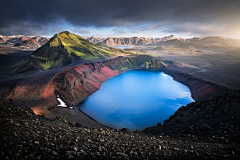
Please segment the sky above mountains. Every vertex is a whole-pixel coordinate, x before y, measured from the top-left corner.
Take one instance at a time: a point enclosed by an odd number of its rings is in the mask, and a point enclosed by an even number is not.
[[[33,0],[0,0],[0,34],[5,35],[38,35],[51,37],[56,33],[67,30],[82,36],[96,36],[105,37],[114,36],[118,37],[129,36],[158,37],[168,36],[172,34],[184,38],[198,36],[219,36],[240,39],[240,0],[118,0]]]

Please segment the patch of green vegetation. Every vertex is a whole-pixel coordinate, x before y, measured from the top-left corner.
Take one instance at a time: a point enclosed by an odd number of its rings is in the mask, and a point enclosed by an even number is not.
[[[113,55],[113,53],[107,51],[101,48],[96,45],[89,42],[81,37],[77,35],[72,34],[68,32],[63,32],[59,34],[58,33],[57,37],[61,42],[64,47],[64,49],[66,49],[68,53],[68,56],[70,56],[74,53],[77,57],[81,57],[81,59],[86,59],[90,58],[90,59],[102,57],[107,57]]]
[[[145,62],[145,68],[148,69],[149,67],[149,62]]]
[[[57,38],[55,38],[51,40],[50,43],[50,47],[56,47],[60,45]]]
[[[88,59],[108,58],[113,55],[119,55],[119,53],[128,54],[133,54],[129,52],[121,49],[111,47],[101,43],[96,45],[89,42],[80,36],[78,35],[72,34],[66,31],[55,35],[45,44],[41,47],[36,50],[30,57],[23,61],[18,63],[12,68],[12,72],[15,73],[25,72],[29,70],[29,69],[33,70],[40,69],[47,70],[55,67],[67,65],[77,60]]]
[[[161,62],[164,66],[168,66],[169,65],[163,62]]]
[[[158,55],[154,54],[149,54],[150,56],[155,57],[160,57]]]
[[[53,66],[54,62],[55,61],[47,61],[44,63],[39,63],[39,64],[44,70],[48,70]]]
[[[29,63],[29,60],[27,59],[23,59],[25,60],[22,60],[19,62],[15,64],[11,67],[11,73],[16,73],[17,72],[21,73],[22,71],[23,69],[23,71],[28,69],[29,67],[29,65],[25,65]]]
[[[63,66],[63,64],[67,62],[65,62],[65,58],[66,57],[63,56],[59,57],[59,58],[55,60],[43,58],[40,58],[44,61],[40,62],[39,61],[39,65],[45,70],[48,70],[55,67],[59,66]]]
[[[98,43],[97,45],[98,47],[108,51],[113,52],[123,53],[135,55],[135,53],[127,51],[122,49],[109,46],[103,43]]]
[[[147,62],[145,62],[145,68],[147,69],[151,68],[155,68],[156,69],[157,68],[161,68],[161,66],[163,63],[163,62],[157,59],[152,59]]]
[[[123,70],[127,70],[128,68],[124,66],[121,67],[122,72]]]

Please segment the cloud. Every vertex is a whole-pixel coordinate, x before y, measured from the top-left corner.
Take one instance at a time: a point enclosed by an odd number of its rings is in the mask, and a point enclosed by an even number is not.
[[[90,32],[86,30],[77,28],[75,28],[73,32],[75,33],[84,34],[89,34]]]
[[[33,22],[19,22],[17,23],[15,22],[11,24],[13,25],[7,25],[0,28],[0,34],[7,35],[31,35],[29,36],[36,35],[41,35],[48,34],[50,32],[50,28],[46,27],[48,26],[41,25],[37,23]]]
[[[138,33],[142,31],[141,28],[142,27],[129,27],[128,30],[129,30],[128,33]]]
[[[49,1],[37,0],[17,0],[13,1],[9,0],[0,0],[0,33],[5,35],[17,33],[37,33],[52,32],[45,28],[55,24],[68,23],[75,27],[88,27],[92,26],[97,28],[102,27],[133,27],[139,25],[148,24],[145,29],[150,30],[158,29],[163,27],[172,29],[176,32],[185,30],[180,27],[188,24],[191,24],[196,27],[199,25],[216,26],[222,27],[226,34],[233,31],[240,31],[239,26],[240,4],[239,0],[181,0],[123,0],[119,1],[107,0],[68,0],[53,0]],[[208,33],[211,31],[197,28],[190,28],[192,33],[196,30],[199,34],[201,29],[203,33]],[[215,31],[213,27],[212,29],[213,33]]]
[[[125,28],[121,28],[123,27],[119,28],[115,28],[111,30],[116,34],[125,34],[126,33]]]
[[[51,32],[52,31],[53,31],[57,33],[57,32],[61,32],[65,30],[61,27],[57,26],[52,26]]]
[[[194,23],[188,22],[186,23],[175,24],[173,25],[169,24],[168,27],[163,26],[159,28],[162,31],[166,33],[172,34],[173,33],[185,34],[199,36],[219,36],[236,38],[237,36],[240,40],[240,30],[239,28],[233,29],[233,27],[230,27],[223,24],[224,25],[220,25],[208,23]]]

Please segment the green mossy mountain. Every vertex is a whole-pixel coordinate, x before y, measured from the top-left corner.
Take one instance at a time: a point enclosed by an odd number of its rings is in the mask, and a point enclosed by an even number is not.
[[[69,31],[65,31],[58,34],[56,34],[44,45],[33,52],[31,56],[25,59],[14,65],[11,69],[12,73],[22,73],[27,71],[38,70],[47,70],[52,68],[64,66],[73,63],[74,61],[88,59],[98,59],[107,58],[116,54],[117,53],[130,53],[118,48],[111,47],[101,43],[96,45],[89,42],[80,36],[67,32]]]

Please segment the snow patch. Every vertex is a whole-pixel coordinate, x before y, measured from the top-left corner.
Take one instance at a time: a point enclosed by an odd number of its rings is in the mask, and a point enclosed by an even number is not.
[[[67,108],[69,106],[67,106],[65,102],[63,102],[61,98],[60,99],[58,94],[57,96],[57,100],[58,100],[60,104],[56,105],[64,108]],[[70,109],[73,109],[73,107],[69,107]]]

